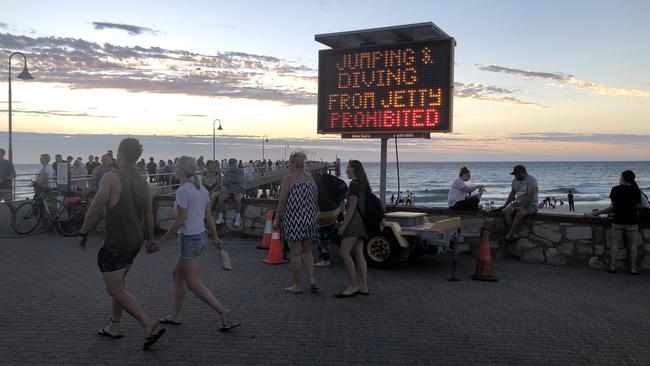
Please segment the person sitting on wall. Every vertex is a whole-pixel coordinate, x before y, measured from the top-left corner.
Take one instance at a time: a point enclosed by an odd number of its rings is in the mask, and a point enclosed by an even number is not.
[[[537,212],[538,208],[538,184],[536,179],[527,173],[524,165],[516,165],[511,174],[515,176],[512,182],[512,189],[504,205],[497,210],[503,210],[504,217],[506,224],[510,229],[503,240],[506,244],[516,241],[514,234],[523,221],[524,217],[531,215]]]
[[[245,190],[244,186],[245,176],[244,171],[239,168],[237,159],[231,158],[228,162],[229,166],[228,170],[224,172],[221,184],[222,189],[218,201],[218,207],[219,211],[218,216],[215,222],[219,225],[224,223],[225,201],[231,198],[234,199],[237,213],[233,221],[233,226],[237,227],[241,227],[241,218],[242,200]]]
[[[448,202],[449,208],[456,210],[478,210],[478,207],[480,200],[482,194],[485,190],[483,185],[476,185],[472,186],[465,183],[471,179],[471,173],[467,167],[461,167],[458,178],[452,182],[448,197]],[[476,191],[478,190],[477,194],[472,195],[472,192]]]

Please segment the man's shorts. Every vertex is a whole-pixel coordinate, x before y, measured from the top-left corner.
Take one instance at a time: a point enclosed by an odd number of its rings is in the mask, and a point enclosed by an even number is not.
[[[97,263],[101,272],[103,273],[108,272],[113,272],[125,268],[133,263],[134,259],[138,254],[141,248],[128,252],[115,252],[108,250],[104,248],[101,248],[98,254],[97,259]]]
[[[638,235],[638,225],[628,225],[612,224],[612,230],[611,234],[612,242],[616,242],[618,243],[623,240],[627,245],[629,247],[639,244],[637,239]]]
[[[192,235],[187,236],[179,233],[179,257],[186,259],[192,259],[196,258],[201,255],[204,248],[207,243],[207,236],[206,231],[200,234]]]
[[[512,207],[513,210],[524,211],[525,215],[526,216],[534,214],[538,211],[538,208],[534,205],[532,204],[525,207],[523,206],[513,204]]]

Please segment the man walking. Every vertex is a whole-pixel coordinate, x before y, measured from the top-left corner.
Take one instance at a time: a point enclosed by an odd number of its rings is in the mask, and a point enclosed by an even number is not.
[[[101,180],[98,191],[89,208],[79,235],[83,237],[80,246],[85,249],[88,233],[97,225],[100,215],[105,212],[106,237],[103,245],[98,254],[97,261],[108,293],[112,299],[112,312],[111,323],[98,331],[99,335],[115,338],[122,338],[119,328],[122,313],[124,309],[137,320],[142,327],[145,338],[143,349],[147,349],[157,341],[164,333],[165,329],[157,329],[158,322],[144,311],[133,296],[125,289],[125,278],[145,239],[145,230],[148,251],[157,245],[153,242],[154,223],[151,192],[148,184],[135,168],[135,164],[142,153],[143,147],[137,139],[127,138],[120,143],[117,156],[119,170],[106,173]]]
[[[527,173],[524,165],[516,165],[511,173],[514,177],[512,184],[512,189],[504,205],[500,208],[503,212],[506,224],[510,229],[503,240],[506,244],[516,241],[514,235],[525,217],[533,214],[537,212],[538,204],[538,184],[536,179]]]
[[[12,213],[12,218],[15,211],[15,206],[12,200],[12,189],[13,187],[12,182],[16,175],[15,171],[14,166],[10,161],[5,159],[5,150],[0,147],[0,203],[3,199]]]
[[[572,190],[570,190],[568,194],[568,198],[569,208],[570,211],[575,211],[574,202],[574,196],[572,192]]]

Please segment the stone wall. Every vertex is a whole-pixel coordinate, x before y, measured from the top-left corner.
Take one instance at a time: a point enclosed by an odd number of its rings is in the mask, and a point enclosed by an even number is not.
[[[225,224],[217,226],[220,236],[225,237],[261,237],[263,235],[266,218],[266,212],[269,210],[276,211],[278,200],[245,198],[242,203],[242,227],[233,227],[232,221],[236,214],[234,204],[227,202],[225,214]],[[167,231],[171,226],[175,220],[174,201],[174,197],[155,197],[154,204],[156,228],[160,231]],[[212,215],[216,220],[216,208]]]
[[[490,245],[496,257],[510,257],[533,263],[546,263],[556,265],[571,264],[588,265],[594,268],[605,269],[609,260],[611,240],[611,224],[609,220],[570,215],[548,214],[536,214],[526,218],[519,231],[519,239],[514,243],[506,246],[498,243],[507,232],[504,220],[499,213],[488,213],[483,211],[462,213],[444,208],[400,208],[398,210],[426,212],[432,221],[458,216],[461,216],[461,234],[462,242],[459,246],[459,251],[477,253],[480,243],[481,230],[486,229],[491,230]],[[647,223],[639,228],[638,264],[645,269],[650,268],[650,227]],[[622,243],[617,252],[617,266],[628,267],[627,251]]]

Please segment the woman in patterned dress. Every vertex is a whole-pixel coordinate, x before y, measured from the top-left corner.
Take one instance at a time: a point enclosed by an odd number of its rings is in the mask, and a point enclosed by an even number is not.
[[[315,293],[318,289],[314,276],[314,260],[311,248],[312,240],[315,236],[315,226],[317,214],[317,197],[318,193],[316,184],[313,178],[306,173],[305,166],[306,155],[299,151],[291,154],[289,161],[289,174],[282,180],[279,202],[274,226],[282,229],[283,236],[287,241],[290,248],[292,269],[294,284],[284,290],[296,294],[302,293],[302,262],[306,265],[310,283],[310,290]]]
[[[344,290],[336,294],[335,297],[340,298],[352,297],[358,294],[369,295],[367,283],[367,264],[363,252],[363,247],[364,239],[367,235],[361,214],[365,209],[366,192],[370,191],[370,187],[368,181],[365,171],[361,163],[357,160],[349,160],[346,170],[346,174],[350,180],[345,218],[338,230],[339,235],[341,239],[340,254],[343,260],[348,277],[348,285]]]

